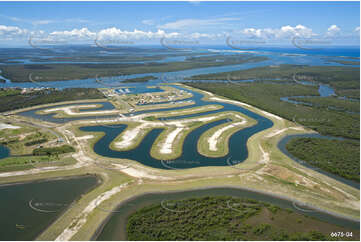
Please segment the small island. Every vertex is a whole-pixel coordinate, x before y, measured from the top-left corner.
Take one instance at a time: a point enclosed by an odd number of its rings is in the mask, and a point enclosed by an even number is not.
[[[149,75],[150,76],[147,76],[135,78],[134,78],[127,79],[121,82],[125,83],[144,83],[149,81],[150,80],[156,80],[157,78],[157,77]]]

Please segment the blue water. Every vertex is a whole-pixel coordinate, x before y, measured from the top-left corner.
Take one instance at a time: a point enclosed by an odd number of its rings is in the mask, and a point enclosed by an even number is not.
[[[0,145],[0,159],[2,159],[8,157],[10,154],[10,150],[6,147],[2,145]]]
[[[328,85],[324,84],[320,84],[319,87],[318,91],[321,97],[327,97],[335,95],[335,92],[333,88]]]
[[[107,157],[123,159],[130,159],[135,160],[143,164],[154,168],[167,169],[183,169],[206,166],[228,166],[227,160],[232,159],[234,165],[244,161],[248,156],[247,140],[253,135],[261,131],[273,126],[273,122],[270,120],[247,109],[232,104],[207,101],[202,100],[203,95],[197,92],[192,91],[188,89],[177,87],[177,88],[193,93],[192,99],[196,103],[187,107],[192,107],[215,104],[216,105],[223,105],[222,109],[206,112],[201,114],[183,115],[173,117],[170,119],[180,119],[218,113],[226,111],[236,111],[256,120],[257,124],[238,131],[231,136],[229,140],[229,153],[222,157],[212,158],[201,155],[197,149],[197,144],[200,137],[204,132],[211,128],[232,121],[227,119],[223,119],[206,124],[193,130],[185,138],[182,149],[183,151],[180,157],[174,160],[168,161],[161,161],[152,157],[150,153],[153,144],[155,140],[164,129],[163,128],[155,129],[149,132],[137,147],[131,150],[125,151],[118,151],[110,148],[110,143],[128,126],[124,125],[94,126],[81,127],[80,130],[90,132],[103,132],[105,135],[94,144],[94,152],[102,156]],[[161,111],[184,109],[184,107],[171,108],[154,110],[146,110],[133,113],[138,114]]]
[[[197,148],[197,143],[200,136],[207,130],[218,125],[232,121],[227,119],[224,119],[204,125],[192,131],[186,138],[183,145],[183,152],[180,158],[169,161],[161,161],[154,158],[149,154],[153,143],[163,130],[162,128],[154,129],[148,133],[138,146],[134,149],[129,151],[118,151],[112,150],[109,146],[112,141],[126,128],[126,125],[90,126],[81,128],[82,131],[95,132],[104,132],[105,134],[94,146],[94,151],[98,154],[107,157],[131,159],[152,167],[164,169],[183,169],[204,166],[222,166],[231,165],[227,162],[230,158],[233,165],[243,161],[247,158],[248,152],[246,144],[249,137],[256,133],[268,128],[274,125],[270,120],[238,106],[226,103],[206,101],[202,100],[203,94],[178,86],[172,86],[174,87],[192,93],[192,97],[185,99],[185,101],[193,100],[195,103],[186,107],[189,108],[212,104],[221,105],[223,108],[196,114],[182,115],[171,117],[160,117],[159,120],[171,120],[189,118],[205,115],[214,114],[226,111],[238,111],[256,120],[257,124],[234,133],[230,138],[229,143],[229,152],[226,156],[218,158],[208,158],[198,153]],[[41,115],[36,113],[40,109],[31,110],[19,114],[47,121],[58,123],[64,123],[70,121],[82,119],[94,119],[94,117],[78,117],[62,119],[52,117],[56,114]],[[184,107],[175,107],[171,108],[146,110],[136,112],[129,114],[125,114],[125,116],[154,112],[169,111],[184,109]],[[101,102],[102,106],[94,109],[82,109],[79,111],[86,110],[109,110],[114,109],[113,105],[107,102]],[[117,115],[110,115],[108,116],[99,116],[99,118],[117,117]],[[66,105],[57,105],[52,107],[75,105],[73,103]],[[94,102],[88,103],[80,102],[76,104],[90,104]]]
[[[284,47],[273,47],[269,46],[271,47],[260,47],[256,49],[252,50],[250,48],[250,51],[261,52],[284,53],[290,54],[307,55],[313,55],[333,57],[334,56],[360,57],[360,47],[358,46],[333,46],[335,47],[329,46],[315,46],[315,48],[307,50],[305,49],[301,49],[294,46]],[[220,50],[224,49],[227,50],[231,50],[233,49],[227,46],[222,46],[216,45],[218,46],[208,46],[209,49],[215,49]]]
[[[339,56],[350,57],[359,57],[359,47],[345,47],[329,48],[313,50],[305,50],[294,47],[264,47],[250,52],[257,56],[265,56],[271,59],[268,60],[254,63],[247,63],[236,65],[192,69],[188,70],[171,72],[166,72],[166,74],[173,82],[182,81],[186,77],[194,75],[241,70],[269,65],[292,64],[316,65],[331,66],[344,66],[343,64],[335,63],[330,63],[324,59],[327,57]],[[29,82],[25,83],[12,83],[8,81],[4,84],[0,84],[0,87],[37,87],[41,86],[46,87],[62,88],[73,87],[92,87],[96,88],[103,87],[110,87],[103,84],[96,82],[95,77],[90,79],[34,83]],[[217,46],[202,46],[202,48],[193,52],[197,53],[218,54],[229,54],[238,55],[239,53],[225,45],[221,45]],[[146,84],[154,85],[159,84],[162,80],[163,73],[145,73],[141,74],[128,75],[127,78],[134,78],[149,75],[153,75],[159,79],[151,81]],[[162,59],[158,62],[182,61],[186,60],[186,56],[170,56]],[[127,86],[139,88],[145,85],[143,83],[127,83]],[[162,53],[159,49],[160,52],[155,52],[148,55],[154,55]],[[123,86],[118,79],[116,85]],[[143,61],[133,63],[144,64],[144,61]],[[37,58],[40,54],[36,52]],[[27,59],[23,59],[23,61],[30,61]],[[37,62],[43,64],[47,62]],[[42,80],[46,80],[45,76]],[[101,63],[99,62],[91,62],[94,63]],[[354,66],[359,68],[359,65]]]

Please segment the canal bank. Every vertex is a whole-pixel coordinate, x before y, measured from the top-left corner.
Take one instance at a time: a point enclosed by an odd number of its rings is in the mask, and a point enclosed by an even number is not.
[[[297,134],[293,135],[288,135],[282,138],[279,142],[277,146],[280,151],[281,151],[290,158],[300,164],[308,168],[316,171],[329,177],[348,185],[355,188],[359,190],[360,188],[360,184],[356,182],[342,177],[323,170],[321,168],[315,167],[307,163],[307,161],[304,161],[296,157],[289,152],[286,147],[287,143],[290,142],[291,139],[296,138],[315,138],[324,139],[339,140],[343,140],[343,138],[337,137],[325,136],[318,134]]]

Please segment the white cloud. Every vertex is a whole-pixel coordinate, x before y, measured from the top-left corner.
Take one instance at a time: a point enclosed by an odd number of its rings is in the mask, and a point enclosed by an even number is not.
[[[194,5],[199,5],[200,3],[200,1],[196,0],[188,0],[188,2]]]
[[[54,21],[50,20],[35,20],[37,21],[32,21],[32,24],[35,25],[44,25],[52,23],[54,23]]]
[[[327,35],[328,36],[334,36],[338,34],[341,30],[337,25],[331,25],[327,30],[326,36]]]
[[[69,19],[61,20],[65,22],[78,23],[89,23],[92,21],[85,19],[75,18],[71,18]]]
[[[0,17],[4,18],[17,22],[23,22],[26,20],[17,17],[9,16],[2,14],[0,14]]]
[[[223,41],[227,35],[233,38],[247,38],[267,40],[289,40],[295,37],[308,38],[312,38],[316,37],[320,38],[341,37],[345,37],[345,33],[343,33],[337,25],[331,25],[322,35],[314,33],[311,28],[300,24],[295,26],[285,25],[278,28],[246,28],[230,33],[226,31],[202,31],[193,30],[183,31],[175,31],[159,29],[155,31],[148,31],[136,29],[131,31],[127,30],[122,30],[116,27],[112,27],[99,30],[98,32],[89,30],[88,28],[75,28],[71,30],[54,31],[49,33],[39,30],[34,33],[16,26],[10,26],[0,25],[0,39],[6,40],[13,39],[22,39],[30,35],[34,40],[67,41],[92,41],[97,40],[101,41],[112,40],[128,41],[149,40],[157,40],[161,38],[190,39],[206,39]],[[222,18],[220,19],[211,19],[205,20],[193,19],[181,20],[166,24],[167,28],[184,28],[189,25],[205,26],[211,24],[221,24],[222,21],[234,20],[234,18]],[[360,27],[356,27],[353,31],[348,33],[349,37],[359,36]],[[153,23],[152,20],[142,20],[149,24]]]
[[[149,25],[155,25],[155,24],[154,20],[149,19],[147,20],[142,20],[142,24]]]
[[[16,26],[10,26],[0,25],[0,38],[3,39],[9,40],[11,39],[24,37],[28,34],[28,30],[20,28]]]
[[[267,28],[261,29],[250,28],[246,28],[240,31],[241,34],[245,35],[245,37],[255,38],[270,39],[283,39],[295,37],[311,37],[315,35],[310,28],[307,27],[302,25],[298,25],[294,27],[290,26],[291,25],[287,25],[276,29]]]
[[[100,39],[115,39],[130,40],[134,39],[138,40],[141,39],[150,39],[166,37],[168,38],[175,37],[179,36],[179,33],[175,32],[169,33],[167,33],[163,30],[159,30],[155,32],[149,31],[148,32],[140,30],[135,29],[132,31],[124,31],[114,27],[110,28],[104,29],[98,32],[97,38]]]
[[[78,40],[82,40],[91,39],[95,38],[96,34],[96,33],[90,31],[86,28],[81,28],[83,29],[74,29],[70,31],[55,31],[50,33],[49,36],[49,37],[53,39],[55,38],[59,40],[67,39]]]
[[[197,28],[213,26],[221,26],[230,21],[233,21],[240,20],[240,18],[231,18],[227,18],[204,19],[184,19],[171,22],[161,25],[158,26],[159,28],[164,29],[168,29],[179,30],[184,29],[182,30],[193,28]]]
[[[196,32],[194,33],[193,33],[189,35],[185,36],[186,37],[194,39],[198,39],[203,38],[213,39],[217,38],[218,35],[214,34],[200,33]]]

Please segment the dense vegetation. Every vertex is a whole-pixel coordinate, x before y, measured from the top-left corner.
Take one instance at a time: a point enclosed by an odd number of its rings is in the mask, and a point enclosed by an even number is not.
[[[0,88],[0,97],[5,97],[14,95],[22,93],[21,92],[21,91],[17,89],[5,89],[1,90]]]
[[[43,138],[41,139],[33,140],[25,143],[24,145],[27,146],[32,146],[37,144],[41,144],[47,142],[48,140],[47,138]]]
[[[296,100],[309,102],[315,104],[312,106],[298,105],[281,101],[280,98],[286,96],[317,95],[317,87],[283,83],[265,83],[261,82],[232,84],[234,83],[191,83],[185,83],[190,86],[202,89],[232,99],[241,101],[258,107],[269,112],[276,114],[291,121],[294,121],[302,125],[307,126],[324,135],[339,136],[354,139],[353,141],[343,141],[337,144],[333,141],[322,139],[315,140],[314,142],[298,142],[296,147],[295,142],[286,148],[293,148],[292,153],[297,157],[317,167],[346,178],[359,181],[359,172],[360,156],[359,149],[360,119],[358,103],[339,99],[331,97],[323,98],[295,98]],[[331,154],[335,154],[332,159]],[[352,111],[351,113],[344,111]]]
[[[148,76],[127,79],[121,82],[125,83],[135,83],[148,82],[150,80],[154,80],[158,78],[155,77],[150,75]]]
[[[37,148],[33,150],[33,155],[37,156],[41,156],[45,155],[50,156],[62,154],[67,153],[73,152],[76,150],[71,146],[67,145],[64,145],[56,147],[41,148]]]
[[[337,226],[325,223],[297,213],[290,210],[282,209],[276,206],[254,200],[242,198],[236,198],[224,196],[193,198],[182,200],[170,201],[166,201],[161,204],[147,206],[135,212],[128,218],[127,229],[127,239],[130,240],[157,241],[176,240],[228,240],[232,241],[237,240],[249,240],[253,241],[260,240],[331,240],[329,234],[333,231],[338,229],[341,231],[345,230]]]
[[[336,97],[302,97],[304,98],[296,97],[292,97],[291,100],[299,101],[309,103],[320,109],[332,109],[341,112],[350,112],[359,113],[360,111],[360,103],[356,101],[352,101],[343,99],[340,99]]]
[[[186,85],[212,92],[216,94],[253,105],[262,109],[280,116],[291,121],[295,121],[305,126],[307,126],[325,135],[331,135],[359,139],[360,125],[359,118],[359,114],[351,114],[330,109],[326,107],[312,107],[294,104],[286,102],[280,100],[281,97],[290,96],[318,95],[317,87],[313,86],[307,86],[298,84],[272,83],[264,83],[260,82],[250,83],[238,83],[240,84],[209,82],[210,83],[190,82]],[[345,100],[339,100],[341,104]]]
[[[197,68],[218,66],[239,64],[251,62],[257,62],[266,60],[266,57],[261,57],[245,54],[243,58],[226,57],[224,61],[219,62],[212,60],[201,62],[189,60],[178,62],[171,62],[159,63],[155,62],[136,64],[125,63],[123,64],[113,64],[109,63],[97,64],[38,64],[12,65],[0,65],[0,69],[2,70],[2,75],[13,82],[27,82],[31,81],[29,77],[31,74],[31,79],[41,82],[48,81],[56,81],[80,79],[95,78],[96,76],[101,77],[118,76],[123,75],[147,73],[176,71]]]
[[[19,90],[0,90],[0,97],[6,95],[6,98],[0,98],[0,112],[1,112],[39,105],[58,102],[67,101],[79,100],[104,98],[104,96],[99,90],[92,88],[66,88],[68,89],[58,90],[53,89],[49,90],[40,90],[25,94],[21,94]]]
[[[287,150],[293,155],[307,162],[312,165],[320,168],[324,170],[358,182],[360,182],[360,146],[359,142],[346,140],[341,141],[339,140],[332,140],[313,138],[293,138],[286,146]]]
[[[360,65],[360,61],[346,60],[333,59],[329,58],[331,59],[326,59],[326,61],[331,62],[333,62],[345,65]]]
[[[352,90],[360,91],[360,69],[356,67],[338,66],[318,66],[296,65],[291,65],[283,64],[278,66],[267,66],[254,68],[243,70],[211,74],[196,75],[188,78],[194,80],[247,80],[251,79],[256,80],[269,80],[283,82],[305,81],[318,82],[331,85],[332,87],[336,89],[336,93],[340,95],[347,94],[347,91]]]

